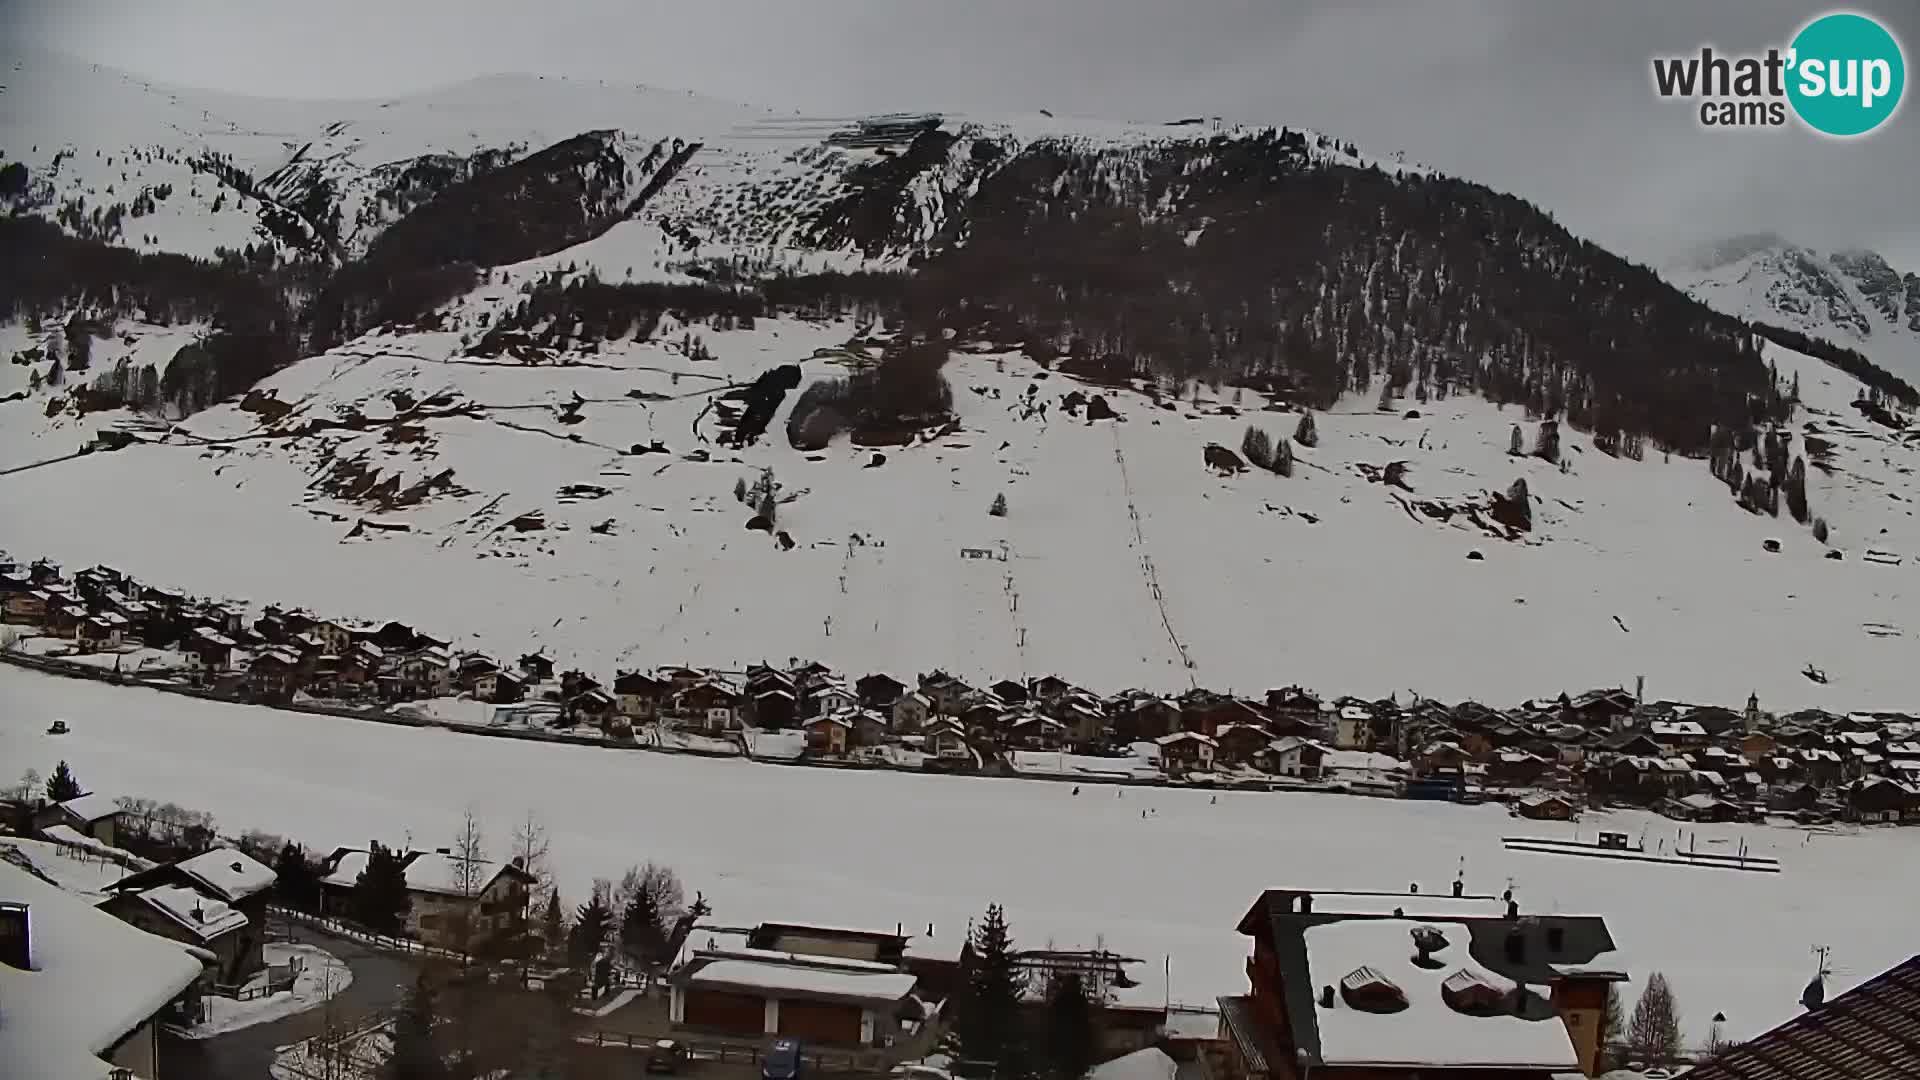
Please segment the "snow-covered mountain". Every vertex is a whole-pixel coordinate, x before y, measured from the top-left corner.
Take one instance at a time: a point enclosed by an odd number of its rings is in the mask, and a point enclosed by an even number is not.
[[[1898,407],[1863,406],[1855,377],[1771,343],[1568,236],[1526,204],[1306,134],[1037,118],[798,118],[661,91],[544,79],[488,79],[393,102],[272,103],[159,87],[41,55],[12,59],[0,105],[0,190],[26,217],[59,221],[62,235],[16,231],[32,265],[1,263],[0,356],[0,542],[15,555],[102,562],[192,591],[416,623],[500,654],[539,648],[595,669],[813,656],[852,671],[1059,674],[1090,685],[1255,690],[1297,681],[1326,691],[1506,700],[1647,676],[1650,694],[1777,705],[1891,705],[1910,695],[1920,627],[1908,628],[1920,538],[1912,513],[1919,442]],[[1744,421],[1759,412],[1783,419],[1790,457],[1804,457],[1809,522],[1735,505],[1729,469],[1786,480]],[[1219,470],[1252,426],[1291,449],[1292,472]],[[134,441],[113,453],[73,454],[108,429]]]
[[[1781,326],[1857,350],[1893,374],[1920,383],[1920,273],[1895,268],[1876,252],[1860,250],[1824,253],[1787,242],[1776,234],[1753,234],[1719,244],[1673,267],[1672,278],[1692,295],[1718,309],[1754,321]]]

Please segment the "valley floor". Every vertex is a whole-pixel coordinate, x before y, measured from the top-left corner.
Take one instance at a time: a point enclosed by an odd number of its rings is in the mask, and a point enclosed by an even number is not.
[[[426,847],[451,836],[465,807],[477,811],[492,847],[504,851],[514,823],[532,810],[550,826],[563,896],[582,897],[592,880],[649,859],[673,864],[729,924],[776,918],[844,925],[933,927],[933,942],[958,948],[968,922],[991,900],[1005,904],[1015,936],[1026,945],[1105,946],[1146,959],[1135,975],[1176,1001],[1202,1001],[1243,989],[1245,944],[1231,929],[1262,888],[1285,886],[1440,890],[1463,868],[1469,888],[1495,893],[1511,884],[1525,910],[1603,913],[1637,981],[1658,968],[1673,980],[1692,1040],[1704,1036],[1704,1018],[1724,1011],[1729,1036],[1751,1035],[1793,1015],[1817,945],[1831,945],[1839,989],[1920,950],[1908,907],[1920,875],[1913,830],[1806,833],[1761,826],[1700,827],[1699,842],[1780,858],[1779,876],[1506,853],[1499,838],[1517,828],[1501,809],[1315,795],[1219,793],[1100,788],[1074,796],[1065,785],[1004,780],[835,772],[497,740],[216,703],[0,668],[0,761],[46,770],[63,758],[90,789],[169,800],[214,813],[225,832],[256,828],[288,834],[317,849],[380,840]],[[1651,815],[1616,813],[1583,821],[1659,839],[1680,827]],[[1566,833],[1573,827],[1526,823],[1526,834]],[[69,735],[44,734],[54,717],[69,721]]]

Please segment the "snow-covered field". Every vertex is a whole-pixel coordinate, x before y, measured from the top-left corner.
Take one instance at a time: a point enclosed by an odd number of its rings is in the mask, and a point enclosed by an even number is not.
[[[1030,945],[1104,944],[1147,961],[1134,971],[1157,1001],[1164,957],[1171,957],[1171,998],[1194,1003],[1243,989],[1245,944],[1231,928],[1263,887],[1443,889],[1464,861],[1469,888],[1497,893],[1511,882],[1524,910],[1603,913],[1635,976],[1662,969],[1673,980],[1693,1040],[1705,1036],[1705,1018],[1724,1011],[1729,1036],[1751,1035],[1794,1014],[1818,944],[1832,946],[1838,986],[1850,985],[1920,950],[1920,929],[1911,918],[1920,832],[1895,829],[1816,835],[1767,827],[1701,827],[1699,842],[1737,844],[1783,861],[1779,876],[1505,853],[1503,833],[1555,834],[1571,827],[1511,821],[1500,807],[1463,807],[1314,794],[1218,793],[1095,787],[1076,796],[1062,783],[810,769],[499,740],[193,700],[0,668],[0,761],[45,767],[64,756],[88,787],[171,800],[213,812],[227,831],[256,828],[291,834],[318,848],[377,839],[428,847],[452,836],[464,807],[476,809],[497,852],[506,849],[514,822],[533,810],[550,826],[563,895],[578,899],[593,879],[649,859],[671,863],[729,925],[765,918],[934,929],[933,947],[957,949],[968,921],[992,900],[1005,904],[1017,939]],[[1598,820],[1653,839],[1673,833],[1672,821],[1622,812]],[[41,734],[50,715],[66,716],[75,730],[57,740]]]

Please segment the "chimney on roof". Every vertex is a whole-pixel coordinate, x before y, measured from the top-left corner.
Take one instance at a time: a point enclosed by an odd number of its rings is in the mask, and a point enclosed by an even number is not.
[[[1321,1007],[1330,1009],[1334,1007],[1334,989],[1331,983],[1323,986],[1320,996],[1320,1003]]]
[[[204,923],[205,919],[204,910],[200,902],[196,900],[192,913],[194,920],[199,923]]]
[[[1511,898],[1510,893],[1507,902],[1506,918],[1511,919],[1515,919],[1519,917],[1519,911],[1517,901]]]
[[[1461,897],[1464,893],[1464,881],[1457,877],[1452,884],[1452,895],[1455,897]]]
[[[1416,895],[1419,893],[1419,887],[1416,881],[1415,883],[1410,883],[1409,888],[1409,893]]]
[[[1313,896],[1311,893],[1303,893],[1299,895],[1299,913],[1306,914],[1312,912]]]

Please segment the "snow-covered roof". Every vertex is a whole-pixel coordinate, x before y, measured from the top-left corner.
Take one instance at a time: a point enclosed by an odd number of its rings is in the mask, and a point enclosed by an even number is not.
[[[210,627],[199,627],[194,632],[194,636],[198,638],[205,643],[213,646],[231,648],[236,645],[234,641]]]
[[[722,959],[709,963],[691,973],[687,980],[690,985],[731,987],[760,991],[805,993],[819,996],[897,1002],[911,993],[917,983],[915,975],[896,971],[876,971],[837,967],[787,964],[763,961]]]
[[[1457,1011],[1442,998],[1442,982],[1463,971],[1472,979],[1508,991],[1513,983],[1476,963],[1469,955],[1470,931],[1459,923],[1426,923],[1403,919],[1356,919],[1308,927],[1304,934],[1313,986],[1334,985],[1358,968],[1369,967],[1404,992],[1408,1007],[1392,1014],[1355,1010],[1336,992],[1332,1007],[1322,1007],[1317,994],[1313,1008],[1322,1063],[1345,1066],[1416,1067],[1423,1065],[1479,1066],[1491,1068],[1577,1069],[1578,1059],[1563,1022],[1553,1015],[1535,1021],[1512,1015],[1476,1016]],[[1445,937],[1447,944],[1432,954],[1442,966],[1430,970],[1413,963],[1412,930],[1428,925]]]
[[[1301,748],[1311,748],[1325,751],[1327,747],[1314,740],[1295,735],[1289,735],[1274,740],[1269,743],[1269,749],[1272,753],[1285,754]]]
[[[31,971],[0,964],[0,1075],[24,1077],[95,1078],[108,1076],[109,1066],[98,1057],[190,986],[202,974],[203,963],[179,944],[138,929],[8,863],[0,862],[0,901],[28,904],[31,936]]]
[[[1187,731],[1178,731],[1159,737],[1152,741],[1161,746],[1167,746],[1190,740],[1209,746],[1217,745],[1216,740],[1209,736],[1200,733]]]
[[[354,887],[360,874],[366,870],[370,857],[369,852],[362,850],[352,850],[344,853],[329,873],[322,878],[323,883],[337,887],[348,888]]]
[[[1177,1063],[1162,1050],[1157,1047],[1148,1047],[1095,1066],[1088,1074],[1088,1080],[1173,1080],[1178,1068]]]
[[[505,867],[501,864],[482,859],[469,862],[456,855],[434,851],[420,853],[405,866],[406,885],[411,890],[458,896],[482,892]]]
[[[61,808],[70,812],[82,820],[91,823],[121,812],[119,807],[113,798],[100,793],[88,793],[56,804]]]
[[[163,885],[147,889],[135,895],[138,899],[190,932],[203,942],[211,941],[222,935],[245,927],[249,920],[244,913],[217,899],[204,896],[196,890],[185,886]]]
[[[218,847],[177,864],[179,869],[204,884],[218,896],[229,901],[240,900],[263,891],[275,884],[276,876],[273,870],[242,852],[230,847]]]

